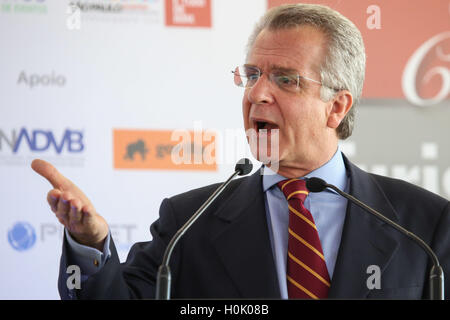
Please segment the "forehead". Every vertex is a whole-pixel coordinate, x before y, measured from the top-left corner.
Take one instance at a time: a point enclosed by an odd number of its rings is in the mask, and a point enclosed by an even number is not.
[[[289,69],[293,69],[304,72],[313,73],[317,73],[325,55],[327,43],[326,35],[318,29],[311,26],[301,26],[296,28],[277,30],[271,30],[265,29],[260,32],[251,48],[246,62],[264,69],[277,67]]]

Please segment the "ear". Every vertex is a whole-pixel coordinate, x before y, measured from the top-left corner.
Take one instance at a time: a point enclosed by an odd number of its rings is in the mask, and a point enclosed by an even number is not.
[[[331,104],[331,108],[328,117],[327,125],[329,128],[336,129],[339,125],[345,116],[350,110],[352,106],[353,102],[353,98],[351,93],[347,90],[340,90],[336,95],[330,102]]]

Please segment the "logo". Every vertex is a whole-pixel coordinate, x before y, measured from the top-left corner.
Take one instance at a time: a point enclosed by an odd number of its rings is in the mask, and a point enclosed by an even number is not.
[[[0,5],[0,13],[23,14],[47,14],[47,5],[45,4],[45,0],[13,0],[15,1],[9,0],[5,0]]]
[[[84,13],[94,12],[107,13],[118,13],[123,11],[124,9],[123,4],[119,2],[115,1],[76,1],[70,3],[69,6],[73,7],[77,7]]]
[[[33,227],[29,223],[25,222],[17,222],[8,232],[8,240],[13,249],[20,251],[25,251],[31,248],[35,244],[36,240],[36,233]]]
[[[17,153],[22,148],[27,149],[33,152],[43,152],[52,149],[58,154],[62,153],[63,149],[69,153],[81,153],[84,149],[83,136],[83,132],[81,131],[66,129],[62,135],[62,137],[58,139],[56,135],[50,130],[44,130],[40,129],[28,130],[25,128],[21,128],[18,134],[16,130],[11,130],[9,134],[0,128],[0,151],[3,151],[4,141],[12,152],[13,153]]]
[[[17,222],[8,232],[7,237],[11,247],[18,251],[27,251],[35,245],[42,246],[54,245],[62,242],[64,234],[64,226],[56,222],[45,222],[37,224],[35,229],[31,224],[25,222]],[[136,242],[136,234],[138,226],[135,224],[118,224],[113,223],[109,224],[110,230],[118,251],[128,251],[132,245]]]
[[[63,87],[66,83],[66,78],[62,75],[56,75],[54,71],[50,74],[41,74],[43,75],[35,74],[31,74],[27,75],[25,71],[22,71],[19,75],[17,82],[18,85],[23,85],[28,86],[31,90],[35,87]]]
[[[70,1],[66,11],[68,14],[67,27],[71,30],[79,30],[84,22],[88,21],[92,21],[96,22],[100,21],[116,23],[121,22],[138,22],[154,24],[158,24],[162,23],[161,19],[162,13],[162,4],[160,0],[81,0],[77,1]]]
[[[117,129],[113,131],[114,147],[114,168],[119,169],[143,169],[166,170],[209,170],[213,171],[217,170],[217,163],[215,157],[215,134],[209,131],[163,130],[121,130]]]
[[[165,13],[167,26],[201,27],[205,27],[210,28],[212,23],[211,22],[211,0],[166,0],[165,5],[166,3]]]
[[[84,136],[84,132],[80,130],[66,129],[63,132],[45,129],[30,129],[23,127],[20,129],[14,129],[8,130],[0,127],[0,165],[13,166],[28,166],[32,160],[37,157],[49,161],[55,165],[60,166],[80,167],[84,166],[84,153],[85,147]]]
[[[364,42],[366,53],[366,70],[361,102],[372,105],[381,101],[392,100],[396,105],[400,101],[407,101],[408,105],[424,106],[443,105],[448,102],[450,91],[450,73],[449,0],[434,1],[418,0],[413,3],[409,0],[383,1],[361,0],[347,0],[345,1],[328,1],[331,8],[335,9],[353,22],[360,31]],[[298,3],[298,0],[268,0],[268,8],[287,3]],[[322,0],[309,0],[308,3],[323,4]]]
[[[135,153],[141,154],[140,155],[142,160],[145,160],[147,154],[149,150],[147,149],[144,141],[140,139],[138,141],[134,143],[130,143],[127,147],[127,151],[125,156],[124,159],[134,160],[134,157]]]
[[[445,32],[436,35],[421,45],[413,54],[408,61],[405,68],[402,79],[402,87],[406,98],[413,104],[419,106],[430,106],[439,103],[448,97],[450,93],[450,68],[446,68],[443,63],[450,62],[450,56],[449,52],[445,53],[443,48],[446,41],[450,45],[450,32]],[[433,84],[433,79],[440,75],[441,81],[440,90],[436,92],[429,89],[427,85]],[[427,72],[422,69],[432,66]],[[432,62],[439,62],[439,64],[433,66]],[[433,95],[427,99],[422,96]],[[434,87],[437,87],[439,84],[434,83]]]

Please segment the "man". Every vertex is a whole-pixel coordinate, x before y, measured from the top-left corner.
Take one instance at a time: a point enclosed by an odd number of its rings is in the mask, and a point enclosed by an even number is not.
[[[308,194],[301,179],[305,177],[320,177],[359,198],[420,237],[434,249],[446,273],[450,275],[450,206],[447,200],[405,182],[363,172],[346,159],[338,149],[338,140],[347,138],[351,134],[353,123],[353,106],[361,95],[365,65],[364,47],[359,31],[347,18],[324,6],[299,4],[278,7],[268,11],[256,27],[250,39],[245,66],[235,68],[234,79],[236,84],[245,88],[243,99],[243,113],[245,130],[255,130],[258,140],[267,140],[267,153],[277,147],[277,160],[271,153],[265,166],[250,177],[235,180],[183,237],[174,251],[170,263],[172,274],[172,298],[402,298],[419,299],[428,297],[428,271],[430,267],[428,256],[412,241],[331,191]],[[71,182],[45,161],[35,160],[31,167],[51,182],[54,188],[48,194],[48,201],[65,230],[59,287],[61,298],[151,298],[155,296],[156,273],[167,245],[174,234],[214,191],[217,185],[197,189],[163,200],[160,210],[160,217],[151,227],[153,241],[134,244],[124,265],[120,264],[106,221],[97,213],[88,198]],[[70,263],[79,265],[84,276],[80,290],[69,290],[66,285],[65,270]],[[252,149],[259,158],[261,145]],[[371,270],[379,271],[372,280]],[[446,297],[450,294],[447,280]]]

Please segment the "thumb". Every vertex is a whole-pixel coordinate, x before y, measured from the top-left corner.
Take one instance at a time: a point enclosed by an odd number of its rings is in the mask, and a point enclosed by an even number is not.
[[[67,190],[70,186],[72,184],[71,181],[64,176],[51,164],[43,160],[39,159],[32,160],[31,166],[33,170],[46,179],[51,183],[54,188],[62,190]]]

